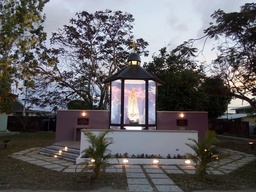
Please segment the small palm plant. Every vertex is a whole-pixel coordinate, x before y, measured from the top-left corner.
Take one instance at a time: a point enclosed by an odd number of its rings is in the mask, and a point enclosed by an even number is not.
[[[91,170],[94,172],[94,175],[97,180],[100,176],[100,173],[105,171],[106,167],[112,166],[108,163],[108,159],[111,158],[110,150],[108,149],[107,149],[109,145],[113,143],[112,138],[110,138],[104,137],[111,131],[105,131],[96,135],[91,132],[87,132],[85,131],[83,132],[87,139],[90,144],[88,148],[83,151],[84,155],[90,158],[91,160],[87,162],[86,161],[86,165],[82,171]]]
[[[196,172],[196,174],[200,177],[202,180],[207,173],[207,171],[211,166],[211,162],[218,161],[219,159],[224,157],[224,155],[221,149],[217,146],[214,144],[217,144],[218,140],[216,137],[216,133],[213,131],[207,131],[206,135],[205,136],[202,140],[197,141],[194,139],[190,139],[193,143],[194,144],[189,144],[185,143],[194,151],[194,154],[188,154],[189,156],[196,165],[195,164]]]

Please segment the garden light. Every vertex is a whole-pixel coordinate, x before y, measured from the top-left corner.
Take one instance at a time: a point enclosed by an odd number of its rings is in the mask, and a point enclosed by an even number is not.
[[[66,147],[65,146],[64,151],[68,151],[68,147]]]
[[[59,155],[63,154],[62,153],[62,150],[59,150]]]
[[[57,155],[54,155],[54,158],[57,158]]]
[[[158,164],[160,161],[158,159],[154,159],[153,162],[153,164]]]
[[[123,163],[125,164],[130,162],[129,161],[128,159],[123,159]]]
[[[185,164],[190,165],[191,163],[192,162],[188,159],[189,160],[185,160]]]
[[[95,159],[91,159],[91,162],[94,163],[95,161]]]
[[[253,141],[249,141],[248,144],[251,148],[251,150],[254,150],[255,144]]]

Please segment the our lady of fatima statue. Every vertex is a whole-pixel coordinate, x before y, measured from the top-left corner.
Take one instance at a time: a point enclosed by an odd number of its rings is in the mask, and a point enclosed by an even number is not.
[[[128,117],[130,121],[130,123],[138,123],[139,118],[140,114],[139,116],[139,111],[137,99],[136,90],[135,88],[132,88],[131,92],[129,93],[128,100]]]

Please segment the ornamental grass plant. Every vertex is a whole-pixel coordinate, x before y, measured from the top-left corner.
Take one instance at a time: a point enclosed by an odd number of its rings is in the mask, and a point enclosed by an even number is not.
[[[219,142],[214,131],[207,131],[203,139],[197,141],[194,139],[188,139],[193,142],[190,144],[186,143],[186,145],[190,147],[193,151],[195,153],[191,154],[188,154],[189,158],[195,163],[196,175],[198,175],[200,179],[203,179],[204,177],[212,166],[211,163],[219,160],[222,158],[227,157],[226,153],[225,155],[222,149],[216,145]]]
[[[83,132],[89,143],[90,144],[88,148],[86,148],[83,152],[84,156],[88,157],[90,160],[85,162],[85,166],[82,171],[85,171],[92,170],[94,174],[92,178],[93,179],[98,179],[100,176],[101,172],[105,172],[106,168],[112,166],[112,165],[108,163],[108,160],[112,157],[111,152],[108,148],[108,146],[112,144],[113,142],[112,138],[105,136],[111,131],[105,131],[97,135],[91,132],[83,131],[85,132]]]

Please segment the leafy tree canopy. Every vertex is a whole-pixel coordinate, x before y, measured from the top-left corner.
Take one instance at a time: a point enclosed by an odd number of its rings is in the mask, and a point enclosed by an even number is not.
[[[211,16],[213,20],[208,28],[204,30],[205,38],[210,38],[215,40],[215,45],[212,49],[218,54],[217,57],[213,62],[212,74],[220,77],[224,82],[226,87],[230,88],[230,92],[226,92],[230,96],[244,100],[250,104],[255,111],[256,109],[256,103],[254,97],[256,93],[256,19],[256,3],[247,3],[241,7],[240,12],[236,12],[226,13],[220,9],[214,12]],[[189,40],[185,46],[192,47],[195,40]]]
[[[131,14],[118,11],[104,10],[106,11],[98,11],[92,14],[85,11],[77,13],[75,18],[70,19],[69,25],[65,25],[52,35],[51,42],[52,48],[45,53],[45,57],[42,62],[42,66],[37,71],[43,76],[37,80],[36,89],[40,96],[32,98],[34,102],[43,106],[47,104],[52,105],[65,106],[70,100],[79,99],[83,100],[90,109],[93,109],[96,104],[98,109],[106,109],[108,102],[108,87],[103,82],[106,78],[114,73],[125,65],[127,57],[130,52],[132,42],[135,41],[137,45],[136,50],[139,54],[148,55],[148,53],[145,49],[148,43],[141,38],[134,40],[132,33],[134,19]]]
[[[216,76],[214,77],[209,77],[204,79],[204,81],[200,87],[200,91],[207,94],[207,96],[204,101],[202,101],[204,107],[203,107],[205,111],[208,111],[208,114],[209,118],[216,118],[224,114],[224,113],[227,109],[231,99],[233,98],[230,95],[230,90],[225,86],[223,81],[220,77]]]
[[[226,111],[230,98],[222,95],[223,92],[227,92],[228,90],[224,85],[222,80],[218,77],[212,78],[208,78],[204,73],[203,67],[198,65],[193,59],[197,50],[186,47],[186,42],[173,50],[169,54],[166,49],[167,48],[162,48],[159,55],[153,57],[153,61],[147,65],[143,66],[152,73],[159,77],[165,83],[158,88],[158,110],[181,110],[208,111],[209,117],[215,118],[222,114]]]
[[[45,17],[41,14],[44,6],[49,0],[2,0],[0,3],[0,113],[11,113],[14,105],[15,96],[11,92],[11,85],[16,83],[16,88],[20,88],[21,92],[22,90],[19,85],[19,81],[26,79],[27,80],[31,78],[34,74],[34,66],[38,64],[36,56],[37,49],[40,47],[42,42],[46,39],[46,35],[43,31],[42,23],[44,22]]]
[[[84,101],[80,100],[74,100],[70,101],[67,105],[67,108],[70,109],[88,109],[88,107]]]

